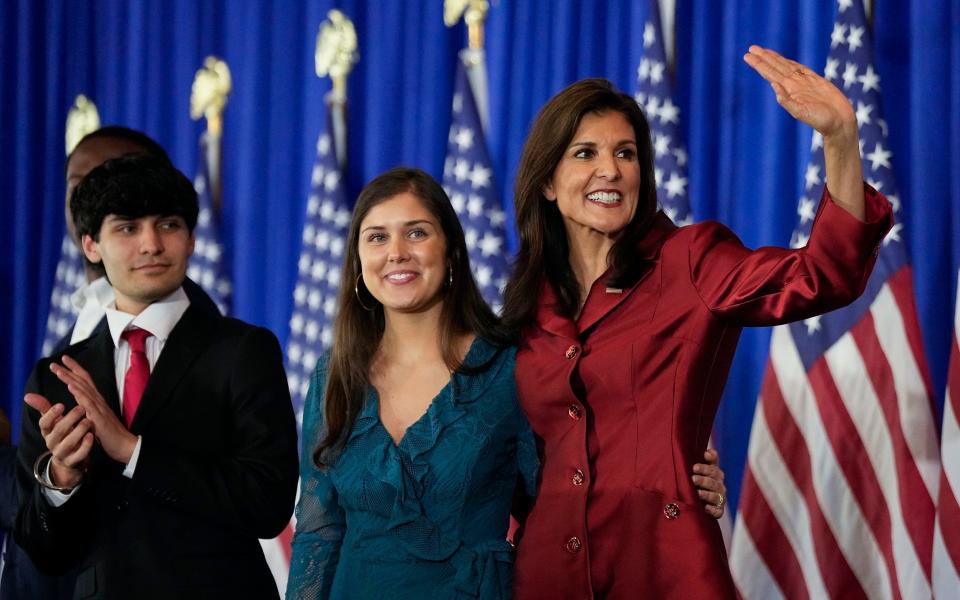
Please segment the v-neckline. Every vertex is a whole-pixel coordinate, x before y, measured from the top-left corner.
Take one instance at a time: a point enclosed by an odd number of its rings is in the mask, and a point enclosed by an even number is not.
[[[384,432],[392,445],[399,449],[407,439],[409,432],[418,426],[434,412],[438,401],[447,393],[453,394],[454,390],[450,389],[453,385],[457,372],[452,372],[446,383],[433,397],[422,414],[405,428],[399,439],[395,440],[383,422],[379,409],[381,405],[379,391],[371,383],[370,388],[374,404],[373,408],[377,426]],[[479,350],[481,337],[475,334],[462,360],[462,364],[469,364],[469,359]]]
[[[417,426],[429,416],[435,405],[442,396],[447,393],[452,384],[455,373],[451,373],[451,375],[447,382],[433,397],[426,407],[423,413],[403,430],[399,440],[395,440],[383,421],[379,410],[381,405],[379,392],[375,386],[371,385],[372,397],[375,403],[374,408],[377,426],[385,433],[390,442],[395,448],[399,449],[407,439],[410,431]]]
[[[380,415],[380,394],[375,385],[370,384],[368,390],[369,395],[367,401],[368,405],[363,410],[363,414],[373,418],[375,427],[379,428],[385,435],[391,445],[398,449],[406,445],[410,436],[410,432],[422,427],[427,420],[440,409],[439,403],[447,396],[452,396],[447,408],[451,410],[457,399],[452,397],[458,391],[455,387],[457,378],[461,375],[456,372],[452,372],[448,380],[432,398],[421,415],[407,426],[400,436],[399,440],[395,440],[386,427]],[[481,336],[475,334],[462,360],[462,365],[472,365],[477,355],[483,356],[486,343]]]

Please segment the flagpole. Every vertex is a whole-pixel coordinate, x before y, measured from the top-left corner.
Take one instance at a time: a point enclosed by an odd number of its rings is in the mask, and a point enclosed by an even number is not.
[[[489,2],[485,0],[445,0],[444,23],[449,27],[455,26],[462,18],[467,25],[468,33],[468,47],[462,50],[458,56],[465,66],[468,79],[476,102],[481,124],[485,132],[488,130],[488,94],[484,44],[484,26],[486,17],[489,11]]]
[[[200,136],[198,166],[194,184],[198,197],[199,215],[194,231],[195,247],[188,269],[188,277],[200,285],[217,305],[222,314],[229,314],[232,285],[228,260],[219,233],[219,217],[222,207],[222,181],[221,144],[223,128],[223,112],[232,88],[232,81],[230,71],[226,63],[215,56],[208,56],[196,73],[191,90],[191,117],[195,120],[206,118],[206,130]]]
[[[222,171],[220,162],[223,125],[223,113],[232,89],[232,80],[230,71],[226,62],[214,56],[208,56],[195,76],[191,93],[191,116],[193,120],[206,119],[205,147],[207,163],[209,167],[209,183],[215,212],[219,215],[222,208]]]
[[[325,98],[331,118],[331,124],[338,165],[341,169],[345,168],[347,143],[346,124],[347,77],[358,60],[359,56],[356,32],[352,22],[339,10],[334,9],[328,12],[328,20],[322,23],[317,34],[315,57],[315,70],[318,77],[330,76],[332,83],[332,88]]]
[[[455,26],[462,16],[467,22],[470,45],[459,52],[455,75],[451,125],[443,176],[443,185],[462,224],[474,278],[484,298],[497,313],[501,309],[502,295],[509,273],[509,266],[506,230],[507,216],[503,208],[486,139],[488,95],[487,91],[482,28],[489,6],[485,0],[445,0],[444,19],[447,26]]]

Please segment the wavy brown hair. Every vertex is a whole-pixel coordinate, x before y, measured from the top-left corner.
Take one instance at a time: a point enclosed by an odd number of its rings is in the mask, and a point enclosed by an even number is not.
[[[637,144],[637,157],[642,171],[637,210],[608,253],[608,265],[611,271],[610,285],[625,288],[636,282],[642,265],[636,258],[636,245],[647,231],[656,212],[657,205],[653,166],[653,153],[648,123],[635,100],[604,79],[594,78],[579,81],[562,90],[544,105],[533,123],[522,153],[515,183],[515,210],[520,246],[514,270],[505,289],[502,317],[504,324],[515,335],[533,319],[544,279],[552,285],[558,297],[557,313],[571,318],[578,312],[581,293],[580,285],[569,263],[569,246],[563,221],[557,202],[548,201],[543,194],[544,187],[549,184],[584,115],[620,112],[633,127]]]
[[[450,371],[477,372],[489,365],[463,365],[455,343],[458,334],[472,333],[500,347],[510,341],[498,319],[484,300],[472,276],[462,226],[443,188],[428,174],[418,169],[399,167],[385,172],[374,179],[361,191],[353,211],[345,252],[332,347],[330,352],[324,396],[324,433],[313,454],[314,462],[321,468],[331,466],[338,456],[361,409],[370,385],[369,369],[384,332],[385,322],[383,308],[362,285],[355,293],[354,283],[361,272],[359,248],[361,222],[373,207],[402,193],[413,193],[438,221],[446,242],[446,261],[452,273],[452,282],[445,284],[441,292],[444,296],[440,319],[440,345],[444,361]],[[364,295],[363,304],[373,309],[368,311],[361,303],[357,293]]]

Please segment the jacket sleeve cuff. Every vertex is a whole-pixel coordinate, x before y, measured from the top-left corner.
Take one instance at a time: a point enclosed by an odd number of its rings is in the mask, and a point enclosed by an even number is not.
[[[845,265],[872,266],[884,238],[893,225],[893,213],[891,205],[885,196],[864,182],[865,205],[863,222],[835,203],[825,185],[817,215],[815,219],[808,244],[808,250]],[[867,267],[863,281],[864,286],[871,269]]]

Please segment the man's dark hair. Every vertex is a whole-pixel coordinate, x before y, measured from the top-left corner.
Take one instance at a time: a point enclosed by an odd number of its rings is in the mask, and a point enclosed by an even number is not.
[[[198,215],[198,203],[196,191],[190,181],[167,160],[144,154],[134,154],[109,160],[91,171],[81,182],[74,191],[70,201],[71,210],[78,237],[82,239],[84,235],[90,235],[94,240],[99,241],[99,232],[104,219],[111,214],[127,218],[140,218],[146,216],[179,216],[183,218],[190,232],[194,230]]]
[[[127,127],[116,125],[109,125],[100,128],[84,136],[77,144],[68,156],[65,162],[65,171],[74,153],[86,142],[97,139],[106,139],[126,141],[140,148],[142,153],[153,156],[172,164],[166,151],[154,140],[142,132]]]

